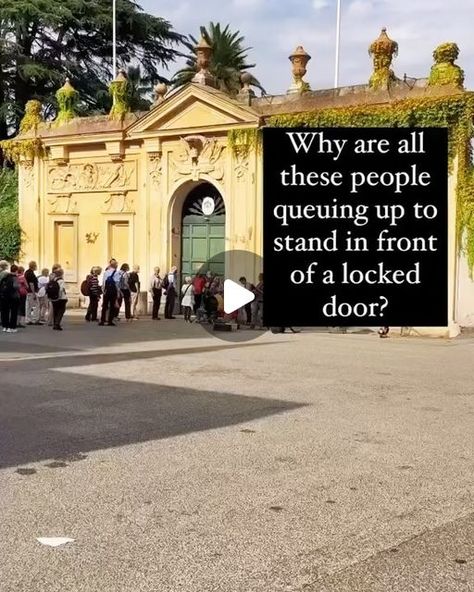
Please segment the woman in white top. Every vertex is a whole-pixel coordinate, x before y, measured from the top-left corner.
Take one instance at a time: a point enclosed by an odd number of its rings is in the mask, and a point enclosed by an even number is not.
[[[185,283],[182,287],[181,294],[182,292],[182,298],[181,303],[183,307],[184,317],[185,322],[191,322],[191,313],[193,309],[194,305],[194,288],[192,283],[192,279],[189,275],[185,279]]]

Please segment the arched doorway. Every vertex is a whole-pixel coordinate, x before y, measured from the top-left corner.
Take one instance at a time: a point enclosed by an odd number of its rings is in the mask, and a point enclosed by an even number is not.
[[[194,276],[196,272],[212,258],[212,262],[209,266],[209,270],[221,276],[225,276],[225,260],[224,256],[225,242],[225,205],[221,194],[211,183],[203,182],[192,189],[186,198],[182,210],[182,226],[181,263],[180,267],[182,280],[187,276]]]

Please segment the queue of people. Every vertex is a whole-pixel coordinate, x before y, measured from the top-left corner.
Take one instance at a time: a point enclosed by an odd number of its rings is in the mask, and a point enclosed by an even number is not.
[[[42,269],[40,276],[36,275],[37,265],[33,260],[29,264],[27,270],[15,264],[9,265],[8,261],[0,261],[0,306],[2,331],[6,333],[15,333],[29,325],[43,325],[47,323],[55,330],[63,330],[61,325],[67,303],[66,286],[64,279],[64,273],[60,265],[55,265],[50,273],[48,269]]]
[[[29,262],[28,269],[0,260],[0,302],[2,332],[15,333],[29,325],[49,325],[55,330],[62,330],[62,321],[68,300],[63,270],[60,264],[54,264],[51,270],[44,268],[38,274],[36,261]],[[164,319],[174,319],[177,298],[179,299],[185,322],[211,322],[224,315],[224,280],[210,272],[206,274],[198,273],[195,277],[187,276],[179,289],[178,270],[174,265],[166,274],[161,274],[160,268],[156,267],[147,287],[152,301],[152,320],[158,320],[164,296]],[[137,264],[131,269],[127,262],[120,265],[116,259],[111,259],[104,271],[100,266],[93,266],[80,286],[81,292],[87,298],[86,323],[96,322],[100,326],[116,326],[122,306],[127,323],[138,319],[138,302],[142,286],[140,278],[140,268]],[[248,282],[245,277],[240,278],[241,284],[255,293],[255,300],[238,311],[231,317],[240,323],[254,328],[262,326],[263,300],[263,274],[260,275],[255,285]]]

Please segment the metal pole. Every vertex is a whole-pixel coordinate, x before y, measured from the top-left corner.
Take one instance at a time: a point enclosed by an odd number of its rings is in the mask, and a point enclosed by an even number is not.
[[[339,64],[340,42],[341,16],[341,0],[337,0],[336,28],[336,42],[335,65],[335,72],[334,87],[338,89],[339,83]]]
[[[116,0],[112,0],[112,53],[113,79],[115,80],[117,73],[117,65],[116,42]]]

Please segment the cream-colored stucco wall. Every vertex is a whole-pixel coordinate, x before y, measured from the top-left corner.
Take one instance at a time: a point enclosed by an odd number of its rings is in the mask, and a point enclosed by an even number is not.
[[[49,267],[57,261],[64,265],[56,246],[57,223],[68,222],[74,226],[75,240],[75,268],[65,276],[71,291],[78,291],[78,287],[93,265],[105,266],[110,257],[119,257],[110,248],[111,223],[129,222],[129,241],[119,261],[140,266],[145,285],[157,264],[163,271],[174,265],[180,266],[181,252],[181,213],[184,200],[193,187],[205,181],[212,183],[222,195],[226,210],[225,247],[228,251],[239,249],[262,254],[262,210],[261,159],[254,148],[248,152],[236,153],[227,146],[227,131],[233,127],[257,127],[258,118],[232,103],[226,112],[222,101],[215,107],[192,90],[163,114],[159,109],[143,125],[104,138],[100,136],[44,137],[48,156],[36,160],[32,168],[28,162],[20,164],[20,219],[24,231],[23,260],[35,259],[40,267]],[[261,269],[234,269],[231,257],[227,262],[226,270],[229,277],[247,274],[249,278],[255,278]],[[199,135],[197,158],[193,158],[192,143],[186,140]],[[122,177],[115,172],[122,169]]]
[[[226,209],[225,247],[227,251],[244,250],[261,255],[263,246],[263,162],[261,153],[254,147],[238,152],[228,146],[228,130],[235,128],[256,128],[260,125],[259,117],[248,108],[191,86],[146,115],[128,128],[113,133],[44,137],[48,155],[31,163],[24,161],[20,164],[19,188],[20,196],[20,221],[24,231],[23,261],[36,260],[40,266],[51,267],[58,257],[55,247],[55,223],[72,222],[75,233],[75,268],[66,278],[70,285],[70,292],[76,291],[93,264],[105,267],[110,256],[118,257],[110,248],[110,223],[129,222],[129,240],[120,261],[140,265],[144,285],[157,265],[164,271],[173,265],[179,266],[181,257],[181,215],[183,202],[191,189],[203,181],[211,182],[221,193]],[[456,336],[461,326],[474,325],[474,283],[469,277],[465,259],[459,257],[456,241],[456,175],[449,178],[448,313],[449,325],[445,328],[416,328],[417,334],[437,336]],[[226,276],[237,279],[242,274],[255,279],[260,271],[256,264],[247,269],[237,268],[230,256],[226,262]],[[199,150],[193,154],[193,138],[200,137]],[[87,181],[86,170],[94,171]],[[66,180],[70,170],[73,179]],[[122,175],[115,174],[122,168]]]

